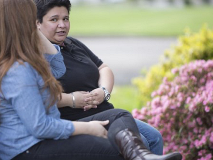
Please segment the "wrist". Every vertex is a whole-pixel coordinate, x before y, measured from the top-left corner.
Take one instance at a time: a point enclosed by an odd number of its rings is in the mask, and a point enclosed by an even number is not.
[[[76,108],[75,103],[75,97],[73,92],[69,94],[73,95],[72,96],[72,106],[70,107],[75,108]]]
[[[104,87],[102,86],[100,87],[104,92],[104,100],[108,101],[109,100],[111,95],[110,96],[110,92]]]

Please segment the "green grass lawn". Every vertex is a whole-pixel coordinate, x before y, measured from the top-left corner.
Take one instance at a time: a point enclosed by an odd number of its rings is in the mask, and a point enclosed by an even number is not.
[[[213,27],[213,22],[212,18],[213,12],[213,6],[192,7],[179,9],[175,8],[169,9],[146,9],[139,7],[135,6],[113,5],[108,6],[73,6],[71,10],[70,18],[71,24],[71,29],[70,34],[74,36],[80,36],[78,35],[89,36],[102,36],[106,35],[117,36],[129,36],[127,35],[136,36],[175,36],[182,35],[186,27],[188,27],[193,31],[197,31],[206,23],[210,28]]]
[[[127,110],[131,112],[133,109],[137,108],[141,108],[140,104],[139,103],[138,96],[138,92],[136,88],[130,85],[131,86],[115,86],[111,95],[111,97],[110,102],[113,103],[114,107],[117,108],[121,108]]]

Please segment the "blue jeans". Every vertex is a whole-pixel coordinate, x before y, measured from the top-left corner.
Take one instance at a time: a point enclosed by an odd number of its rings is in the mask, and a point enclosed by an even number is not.
[[[139,120],[135,119],[135,121],[139,130],[140,134],[145,146],[153,153],[158,155],[162,155],[163,153],[163,141],[162,136],[158,130],[146,123]]]

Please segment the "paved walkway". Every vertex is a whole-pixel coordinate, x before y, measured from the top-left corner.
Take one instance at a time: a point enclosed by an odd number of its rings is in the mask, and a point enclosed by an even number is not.
[[[131,84],[131,79],[139,76],[142,68],[148,68],[158,62],[160,57],[166,49],[170,48],[170,46],[177,43],[177,37],[169,38],[159,38],[137,37],[76,37],[80,40],[85,44],[101,59],[113,70],[115,77],[115,85],[126,85]]]

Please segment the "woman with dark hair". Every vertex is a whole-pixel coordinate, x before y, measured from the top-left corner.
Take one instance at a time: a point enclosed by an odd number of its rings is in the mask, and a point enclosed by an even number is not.
[[[125,160],[181,160],[181,153],[173,153],[163,156],[159,156],[151,153],[145,148],[141,139],[134,120],[130,113],[126,111],[117,109],[109,110],[94,115],[77,121],[61,120],[56,104],[62,90],[60,85],[52,75],[49,66],[44,57],[43,53],[48,53],[57,54],[58,51],[41,34],[37,29],[35,22],[36,20],[36,7],[32,0],[0,0],[0,35],[1,39],[0,44],[0,122],[0,159],[5,160],[11,159],[18,160],[30,160],[34,159],[39,160],[68,160],[72,159],[79,160]]]
[[[61,46],[61,51],[64,58],[64,62],[66,66],[66,72],[64,76],[58,79],[61,83],[63,87],[64,91],[62,94],[62,100],[58,104],[59,110],[61,113],[61,118],[69,120],[77,120],[110,109],[114,108],[112,104],[108,102],[111,92],[113,88],[114,81],[114,77],[112,72],[110,68],[104,63],[90,50],[82,43],[76,39],[72,37],[67,37],[70,28],[69,15],[71,4],[69,0],[34,0],[37,6],[37,11],[38,27],[41,31],[52,43],[57,44]],[[144,122],[137,120],[135,120],[139,130],[142,139],[146,147],[152,152],[159,155],[163,155],[163,142],[161,134],[155,128]]]

